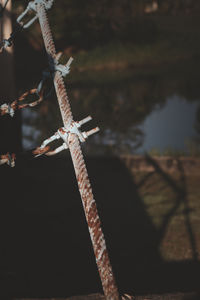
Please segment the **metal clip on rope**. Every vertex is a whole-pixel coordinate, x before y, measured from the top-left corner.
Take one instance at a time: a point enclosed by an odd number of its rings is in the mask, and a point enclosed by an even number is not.
[[[25,28],[25,29],[32,25],[36,20],[38,17],[37,13],[30,21],[29,21],[25,24],[23,24],[21,20],[25,17],[25,15],[31,11],[37,12],[36,6],[39,4],[43,4],[46,10],[50,9],[52,7],[53,3],[54,0],[33,0],[35,1],[30,1],[27,7],[23,13],[17,18],[17,22]]]
[[[54,72],[59,71],[64,78],[68,73],[69,75],[70,70],[70,66],[73,60],[73,59],[71,56],[68,61],[65,65],[63,65],[58,63],[58,61],[61,55],[61,53],[58,53],[56,57],[57,58],[53,60],[52,71]]]
[[[66,149],[68,149],[68,137],[69,133],[76,134],[81,142],[85,142],[86,139],[91,135],[99,131],[99,128],[97,127],[89,131],[85,132],[81,132],[79,129],[82,125],[86,123],[92,119],[91,116],[89,116],[78,122],[73,121],[69,127],[70,128],[64,128],[66,127],[59,128],[55,134],[49,138],[44,141],[40,147],[39,147],[34,151],[36,155],[34,156],[36,157],[41,155],[44,154],[48,156],[54,155]],[[64,142],[61,146],[52,151],[49,151],[45,153],[41,150],[47,147],[48,144],[55,140],[62,138]]]

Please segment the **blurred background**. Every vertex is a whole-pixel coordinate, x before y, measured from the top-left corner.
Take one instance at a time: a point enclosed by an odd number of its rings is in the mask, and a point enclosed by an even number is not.
[[[62,62],[67,62],[70,56],[74,58],[70,73],[65,79],[67,90],[75,121],[90,115],[94,118],[89,128],[100,126],[100,132],[88,139],[83,148],[104,228],[112,261],[120,291],[135,293],[195,292],[198,300],[198,285],[200,242],[199,189],[200,121],[200,90],[199,79],[200,57],[200,2],[196,0],[98,0],[56,0],[48,15],[57,51],[63,51]],[[68,296],[74,294],[101,291],[101,286],[99,281],[81,206],[70,158],[64,151],[55,158],[42,158],[25,162],[22,155],[15,169],[1,166],[2,189],[9,192],[2,200],[1,233],[4,246],[1,256],[3,295]],[[37,20],[29,29],[21,31],[14,40],[14,46],[0,55],[0,103],[10,102],[26,91],[37,86],[42,76],[42,72],[48,65],[39,24]],[[23,153],[38,146],[63,125],[54,91],[51,96],[34,108],[27,108],[16,113],[14,117],[4,116],[0,118],[0,153],[12,152]],[[1,16],[1,38],[8,38],[16,23],[16,19],[29,3],[24,0],[10,1]],[[58,190],[60,195],[68,194],[69,202],[57,197]],[[77,223],[71,231],[71,222]],[[18,250],[12,248],[17,245]]]

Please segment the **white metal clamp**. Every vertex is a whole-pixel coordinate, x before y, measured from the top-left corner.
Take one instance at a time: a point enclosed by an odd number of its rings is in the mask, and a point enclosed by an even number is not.
[[[29,11],[32,11],[37,12],[37,10],[36,8],[38,4],[42,4],[44,5],[46,10],[50,9],[53,3],[53,0],[33,0],[35,1],[30,1],[26,8],[24,12],[20,14],[16,21],[24,28],[28,28],[29,26],[33,24],[38,17],[37,13],[30,21],[29,21],[25,24],[21,21]]]
[[[89,116],[78,122],[72,121],[72,122],[68,128],[63,127],[59,128],[55,134],[49,138],[45,140],[42,144],[38,149],[44,149],[48,144],[57,139],[58,139],[62,138],[64,142],[61,146],[52,151],[49,151],[44,154],[50,156],[58,153],[64,150],[69,148],[68,145],[68,137],[70,133],[75,134],[77,135],[80,141],[81,142],[85,142],[86,139],[91,135],[99,131],[100,129],[97,127],[89,131],[85,132],[81,132],[79,129],[81,126],[92,119],[91,116]],[[45,153],[42,153],[40,154],[39,150],[38,152],[39,154],[36,155],[36,157],[41,155]]]
[[[65,65],[59,64],[59,62],[58,61],[62,53],[59,53],[55,56],[57,57],[53,60],[52,71],[54,72],[59,71],[64,78],[68,73],[69,75],[70,70],[70,66],[73,60],[73,59],[71,56],[68,61]]]

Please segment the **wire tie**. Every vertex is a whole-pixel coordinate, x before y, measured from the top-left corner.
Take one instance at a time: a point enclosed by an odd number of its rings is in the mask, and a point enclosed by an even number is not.
[[[90,115],[82,120],[77,122],[73,121],[72,122],[68,128],[63,127],[59,128],[55,134],[49,138],[44,141],[41,146],[36,149],[35,153],[37,153],[38,154],[34,157],[37,157],[45,153],[41,151],[39,151],[44,149],[48,144],[57,139],[61,138],[64,142],[62,145],[54,150],[46,152],[45,155],[51,156],[56,154],[64,150],[69,148],[68,145],[68,137],[70,133],[75,134],[77,135],[80,141],[81,142],[85,142],[86,139],[91,135],[101,130],[97,127],[89,131],[85,132],[81,132],[79,129],[82,125],[86,123],[92,119]]]
[[[54,61],[54,72],[57,71],[59,71],[64,78],[68,73],[69,75],[70,70],[70,66],[73,60],[73,59],[71,56],[68,61],[65,65],[59,64],[58,65],[58,61],[56,58]]]

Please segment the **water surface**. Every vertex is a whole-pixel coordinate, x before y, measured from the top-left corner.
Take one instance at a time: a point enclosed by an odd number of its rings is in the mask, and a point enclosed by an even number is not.
[[[182,151],[187,151],[187,141],[194,139],[197,135],[197,131],[195,130],[196,116],[197,111],[199,106],[199,101],[190,102],[183,98],[177,95],[173,95],[172,97],[168,98],[164,107],[162,108],[155,109],[147,116],[145,120],[140,127],[143,132],[145,136],[144,141],[142,146],[137,149],[138,154],[139,153],[147,152],[155,148],[162,152],[168,148],[170,148]]]
[[[99,125],[101,129],[99,133],[89,138],[87,142],[83,146],[85,153],[91,155],[114,154],[114,155],[143,153],[151,151],[153,149],[162,154],[167,149],[173,151],[188,151],[188,143],[198,140],[199,135],[198,128],[200,121],[199,114],[200,108],[200,89],[197,76],[195,72],[189,72],[191,65],[184,73],[182,69],[176,66],[175,70],[160,69],[154,70],[148,70],[137,72],[134,70],[125,70],[123,72],[109,72],[105,74],[97,73],[88,78],[76,79],[75,75],[71,77],[71,81],[66,82],[74,119],[79,120],[89,115],[93,116],[93,121],[86,125],[82,130],[88,130]],[[27,109],[23,111],[23,143],[24,149],[29,149],[38,146],[42,141],[55,133],[58,128],[62,126],[62,122],[56,98],[55,95],[34,109]]]

